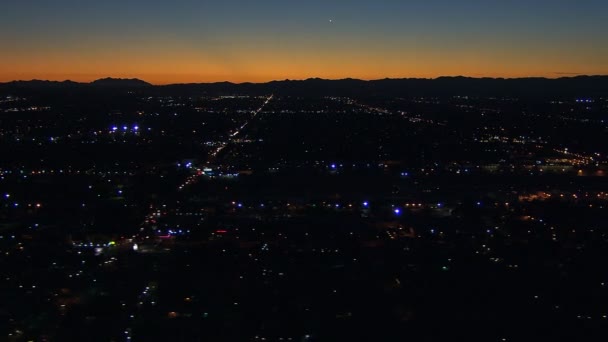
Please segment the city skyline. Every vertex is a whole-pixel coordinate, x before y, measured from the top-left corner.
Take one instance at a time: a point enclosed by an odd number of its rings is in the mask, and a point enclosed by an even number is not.
[[[5,4],[0,18],[0,41],[6,51],[1,58],[0,82],[35,79],[89,81],[105,77],[139,78],[154,84],[210,82],[265,82],[273,80],[319,78],[331,79],[354,78],[369,80],[387,78],[433,78],[441,76],[498,77],[538,77],[557,78],[567,76],[608,74],[608,47],[602,43],[608,28],[601,15],[608,9],[607,3],[591,0],[574,3],[537,0],[533,5],[519,0],[504,4],[497,2],[467,1],[458,5],[440,0],[421,2],[315,1],[299,4],[264,1],[253,4],[242,1],[231,1],[219,3],[185,1],[169,4],[158,1],[121,3],[117,1],[92,3],[63,0]]]

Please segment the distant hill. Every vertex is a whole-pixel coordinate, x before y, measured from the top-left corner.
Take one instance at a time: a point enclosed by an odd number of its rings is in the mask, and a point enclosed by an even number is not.
[[[37,80],[0,83],[0,90],[28,90],[38,92],[45,89],[60,91],[65,88],[73,91],[84,90],[93,91],[97,89],[112,90],[119,90],[123,88],[137,88],[150,94],[195,96],[202,94],[222,94],[226,95],[239,94],[253,94],[251,95],[274,93],[278,95],[305,96],[479,96],[489,97],[494,96],[541,98],[552,97],[608,97],[608,76],[581,76],[552,79],[542,78],[473,78],[472,77],[441,77],[434,79],[384,79],[367,81],[355,79],[330,80],[315,78],[304,80],[286,80],[263,83],[233,83],[227,82],[179,84],[156,86],[138,79],[126,79],[106,78],[87,83],[43,81]]]
[[[148,87],[153,85],[140,79],[103,78],[103,79],[99,79],[89,83],[85,83],[75,82],[70,80],[60,81],[36,80],[23,81],[23,80],[7,82],[8,83],[0,83],[0,85],[11,87],[11,86],[18,87],[42,88],[47,87],[57,88],[66,87],[83,87],[92,86],[115,87]]]
[[[13,81],[5,83],[0,83],[0,85],[11,87],[61,87],[81,85],[83,83],[79,83],[68,80],[62,81],[35,80],[26,81],[18,80],[20,81]]]
[[[99,79],[92,82],[90,84],[95,86],[118,87],[148,87],[153,85],[140,79],[132,79],[110,78],[102,78],[104,79]]]
[[[487,97],[496,96],[528,97],[585,96],[608,97],[608,76],[578,76],[554,79],[542,78],[517,78],[513,79],[493,78],[441,77],[434,79],[386,79],[366,81],[355,79],[328,80],[316,78],[304,80],[287,80],[256,84],[250,83],[235,84],[226,82],[218,83],[184,84],[158,86],[170,94],[197,94],[201,93],[220,94],[242,93],[247,94],[264,94],[271,93],[296,96],[348,96],[353,95],[386,96],[483,96]]]

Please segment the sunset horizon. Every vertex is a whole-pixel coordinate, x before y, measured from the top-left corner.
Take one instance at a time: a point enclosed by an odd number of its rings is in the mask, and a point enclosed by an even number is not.
[[[496,76],[491,75],[487,76],[461,74],[429,76],[421,76],[417,77],[403,76],[370,78],[350,77],[336,77],[332,78],[326,77],[308,76],[300,78],[273,78],[254,80],[239,80],[221,79],[201,80],[193,79],[189,81],[181,81],[178,79],[175,81],[155,82],[150,80],[155,78],[149,78],[136,75],[103,75],[88,77],[75,77],[71,78],[49,77],[16,78],[12,79],[0,80],[0,83],[40,81],[59,82],[91,83],[97,81],[106,79],[123,80],[140,80],[155,86],[186,84],[199,84],[222,83],[245,84],[249,83],[256,84],[261,84],[286,81],[302,81],[315,80],[334,81],[353,80],[369,82],[387,80],[435,80],[445,78],[493,79],[498,80],[508,80],[529,79],[538,78],[552,80],[567,78],[586,77],[608,77],[608,73],[604,74],[570,73],[556,73],[552,75],[536,75]]]
[[[608,26],[602,14],[608,10],[608,4],[598,1],[586,1],[575,4],[542,0],[533,4],[520,0],[508,4],[473,0],[453,6],[445,0],[406,3],[399,1],[368,2],[364,1],[314,1],[298,4],[269,0],[254,4],[244,1],[211,2],[183,1],[173,4],[160,1],[146,1],[90,3],[63,0],[33,4],[14,2],[5,5],[0,16],[0,39],[4,50],[0,60],[0,82],[21,79],[35,79],[88,81],[108,76],[145,79],[154,84],[231,81],[236,82],[262,82],[284,79],[303,79],[314,77],[333,79],[432,78],[448,75],[463,75],[471,77],[539,77],[557,78],[561,74],[608,74],[608,46],[605,42]]]

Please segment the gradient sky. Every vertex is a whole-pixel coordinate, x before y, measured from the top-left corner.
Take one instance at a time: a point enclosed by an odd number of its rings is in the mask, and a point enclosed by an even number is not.
[[[0,4],[0,81],[19,79],[39,79],[88,81],[103,77],[136,77],[155,83],[230,81],[265,81],[277,79],[302,79],[310,77],[335,78],[434,77],[444,75],[507,77],[534,76],[557,77],[580,74],[608,74],[608,1],[604,0],[325,0],[231,0],[213,1],[175,0],[171,1],[149,0],[2,0]]]

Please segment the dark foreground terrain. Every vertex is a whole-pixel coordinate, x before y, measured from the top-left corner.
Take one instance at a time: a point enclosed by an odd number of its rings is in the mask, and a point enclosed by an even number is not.
[[[373,84],[315,80],[239,86],[227,84],[154,87],[138,81],[103,80],[94,85],[31,83],[3,84],[0,93],[0,340],[18,341],[606,341],[608,326],[608,99],[604,78],[578,78],[563,81],[529,80],[523,83],[445,79],[433,84],[386,80]]]

